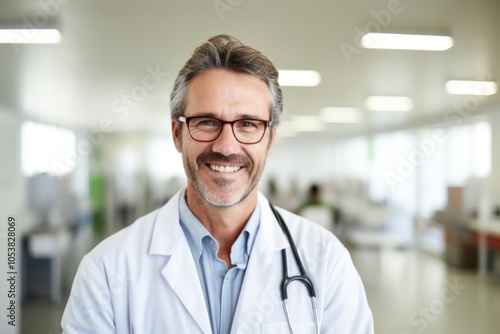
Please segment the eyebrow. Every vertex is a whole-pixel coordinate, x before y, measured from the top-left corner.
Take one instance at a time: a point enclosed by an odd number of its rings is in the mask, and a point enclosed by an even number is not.
[[[244,114],[240,114],[242,115],[237,115],[236,120],[241,119],[253,119],[266,120],[265,118],[261,118],[256,116],[257,115]],[[187,116],[190,117],[211,117],[219,119],[219,118],[215,113],[211,112],[203,112],[205,113],[195,114],[197,115]]]

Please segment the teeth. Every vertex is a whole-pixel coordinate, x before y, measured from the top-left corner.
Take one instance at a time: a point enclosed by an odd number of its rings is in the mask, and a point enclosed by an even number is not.
[[[224,166],[210,165],[210,167],[212,170],[224,173],[230,173],[238,171],[241,167],[235,166],[234,167]]]

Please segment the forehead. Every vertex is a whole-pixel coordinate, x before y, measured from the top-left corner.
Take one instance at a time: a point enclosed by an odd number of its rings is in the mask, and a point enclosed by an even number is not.
[[[269,118],[270,106],[270,94],[267,86],[263,81],[256,77],[245,73],[238,73],[226,70],[208,70],[202,72],[192,79],[188,86],[186,100],[186,115],[190,116],[194,113],[199,114],[211,114],[221,116],[228,116],[243,115]]]

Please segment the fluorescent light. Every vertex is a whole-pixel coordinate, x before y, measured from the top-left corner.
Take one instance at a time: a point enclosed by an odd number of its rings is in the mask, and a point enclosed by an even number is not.
[[[409,111],[413,108],[413,104],[412,100],[408,97],[400,96],[369,96],[366,101],[366,106],[369,110],[376,111],[400,111],[404,112]]]
[[[323,121],[331,123],[359,123],[362,119],[362,115],[359,109],[355,108],[341,107],[328,107],[322,109],[320,113],[320,117]]]
[[[451,80],[445,83],[445,88],[448,94],[461,95],[487,95],[485,96],[493,95],[497,93],[497,83],[490,81],[471,81],[455,80]]]
[[[279,70],[279,84],[282,86],[299,86],[310,87],[319,85],[321,81],[321,77],[319,73],[315,71],[305,70]]]
[[[24,44],[31,43],[35,44],[60,43],[61,35],[59,31],[55,29],[0,29],[0,43],[19,44]]]
[[[293,116],[290,122],[291,127],[293,131],[302,132],[320,132],[324,130],[325,126],[324,122],[323,122],[316,116]]]
[[[424,35],[398,34],[372,33],[367,33],[362,37],[361,42],[365,48],[378,49],[388,49],[411,50],[443,51],[453,47],[453,39],[448,36]]]

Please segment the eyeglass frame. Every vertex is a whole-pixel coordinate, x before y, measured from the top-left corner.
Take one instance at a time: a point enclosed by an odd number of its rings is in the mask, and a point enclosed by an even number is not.
[[[212,142],[218,139],[222,132],[224,125],[229,124],[231,125],[231,129],[234,137],[239,143],[249,145],[257,144],[261,142],[265,135],[267,128],[273,126],[273,120],[265,120],[253,118],[243,118],[232,121],[228,121],[222,120],[216,117],[210,116],[199,115],[190,117],[180,116],[177,118],[179,122],[185,123],[187,125],[188,133],[192,139],[198,142]],[[221,122],[221,126],[219,132],[215,138],[211,140],[199,140],[194,138],[191,132],[189,125],[189,121],[196,118],[211,118]],[[258,141],[249,143],[240,141],[235,133],[234,128],[234,124],[240,121],[245,121],[243,120],[254,121],[258,121],[263,123],[265,127],[261,137]]]

